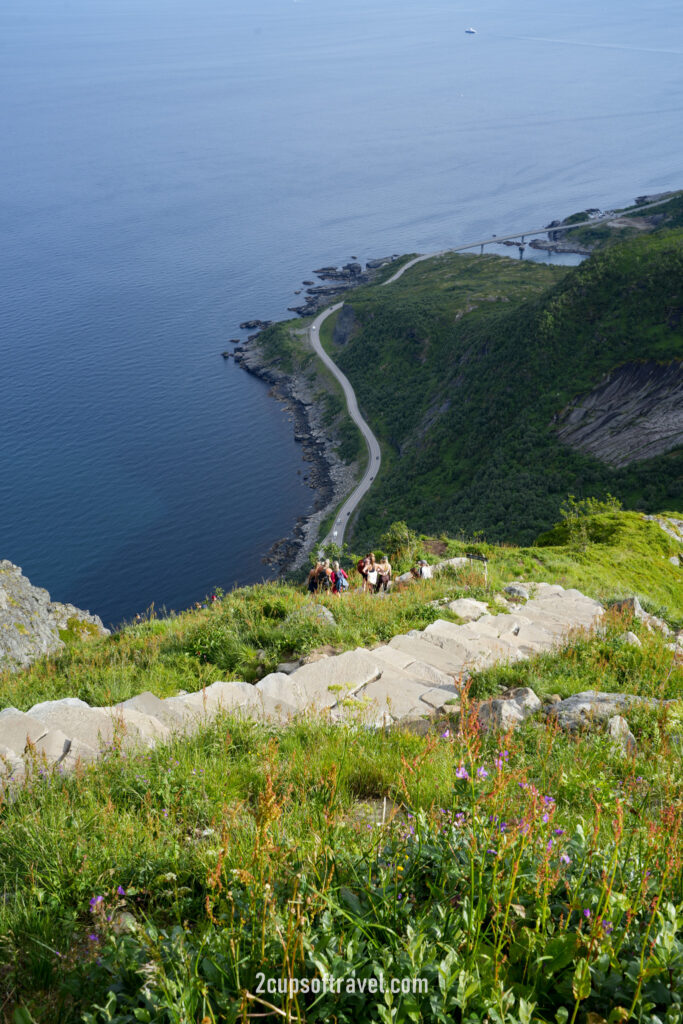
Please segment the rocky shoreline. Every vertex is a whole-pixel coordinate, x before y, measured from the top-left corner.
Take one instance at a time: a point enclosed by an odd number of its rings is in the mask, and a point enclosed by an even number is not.
[[[291,534],[276,540],[261,561],[283,572],[302,568],[317,538],[320,525],[329,513],[334,510],[357,481],[354,467],[343,462],[337,453],[335,443],[322,423],[322,412],[316,404],[309,383],[299,375],[289,376],[267,364],[255,339],[235,350],[234,361],[245,370],[270,384],[270,395],[283,403],[291,414],[295,441],[303,446],[303,459],[311,465],[306,483],[316,492],[312,511],[298,517]]]
[[[275,541],[261,561],[282,573],[303,567],[318,537],[320,525],[350,492],[357,480],[357,466],[345,464],[338,454],[336,443],[322,422],[322,413],[315,401],[311,387],[303,376],[286,374],[273,367],[264,357],[258,345],[259,334],[272,322],[252,319],[239,324],[241,329],[256,329],[242,344],[238,339],[230,339],[235,346],[233,352],[226,351],[221,354],[227,359],[232,356],[237,365],[271,385],[270,395],[285,405],[291,415],[295,440],[302,445],[303,459],[312,465],[306,481],[316,495],[312,511],[298,517],[291,533]],[[305,304],[288,309],[301,317],[314,315],[334,298],[375,278],[379,270],[400,258],[398,253],[388,257],[366,261],[365,269],[355,260],[339,268],[328,266],[313,271],[319,279],[334,282],[328,285],[315,285],[310,279],[302,282],[307,286]]]

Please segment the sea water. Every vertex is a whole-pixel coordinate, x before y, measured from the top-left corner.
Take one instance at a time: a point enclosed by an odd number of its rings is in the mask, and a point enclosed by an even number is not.
[[[587,2],[375,0],[4,0],[0,8],[0,551],[57,598],[97,611],[108,622],[118,622],[149,606],[182,609],[215,587],[254,581],[268,575],[261,555],[311,507],[313,497],[288,415],[260,382],[219,356],[243,319],[282,319],[312,267],[404,252],[425,252],[545,223],[586,207],[609,207],[683,184],[683,9],[676,0]]]

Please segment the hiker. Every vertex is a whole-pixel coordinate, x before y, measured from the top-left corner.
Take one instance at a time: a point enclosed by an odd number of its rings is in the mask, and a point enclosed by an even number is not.
[[[333,581],[332,592],[337,595],[348,589],[349,585],[348,576],[344,569],[341,568],[338,561],[333,561]]]
[[[364,590],[369,593],[374,593],[378,581],[379,575],[377,569],[377,565],[374,552],[370,552],[366,557],[365,582]]]
[[[420,567],[420,578],[425,579],[432,579],[432,567],[424,560],[420,560],[418,564]]]
[[[331,590],[333,585],[333,573],[329,559],[325,559],[319,566],[318,577],[318,589],[325,592]]]
[[[391,581],[392,573],[392,567],[385,555],[381,555],[380,560],[377,565],[378,577],[378,581],[376,585],[376,592],[379,592],[381,588],[385,592],[386,592]]]
[[[369,560],[367,556],[358,561],[356,568],[362,580],[362,588],[365,592],[367,582],[366,577],[367,572],[369,567]]]
[[[307,580],[307,588],[309,593],[313,595],[318,592],[319,578],[319,574],[322,567],[321,563],[319,561],[309,572]]]

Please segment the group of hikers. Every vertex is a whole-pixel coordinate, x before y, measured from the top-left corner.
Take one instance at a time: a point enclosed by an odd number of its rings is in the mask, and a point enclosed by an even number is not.
[[[350,583],[347,572],[340,566],[339,562],[320,558],[308,575],[307,588],[310,593],[329,592],[338,595],[349,589]],[[361,590],[366,593],[386,592],[392,585],[393,568],[385,555],[375,556],[374,552],[370,552],[358,561],[356,569],[361,578]],[[411,579],[432,579],[432,567],[422,558],[410,570]],[[408,574],[399,578],[398,585],[400,589]]]
[[[349,576],[337,561],[332,562],[328,559],[318,561],[309,573],[307,586],[310,593],[316,593],[320,591],[326,591],[339,595],[349,588]],[[392,577],[392,568],[386,556],[381,555],[376,559],[375,554],[371,552],[357,562],[356,569],[362,579],[362,591],[369,593],[377,593],[381,590],[386,592],[390,585]]]

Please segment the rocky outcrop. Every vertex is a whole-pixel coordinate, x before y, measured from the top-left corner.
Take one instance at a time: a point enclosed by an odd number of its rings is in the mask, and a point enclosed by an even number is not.
[[[649,361],[625,364],[608,375],[589,393],[575,400],[558,418],[558,436],[566,445],[592,455],[611,466],[622,467],[669,452],[683,445],[683,364],[680,359],[664,364]]]
[[[0,562],[0,669],[13,671],[27,667],[35,660],[45,655],[54,653],[65,646],[59,631],[65,631],[85,637],[110,634],[98,617],[71,605],[51,601],[48,591],[35,586],[22,574],[21,568],[6,560]]]

